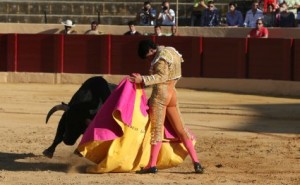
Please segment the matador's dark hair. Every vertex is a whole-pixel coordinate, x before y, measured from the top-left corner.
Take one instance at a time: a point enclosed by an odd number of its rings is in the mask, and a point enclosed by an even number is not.
[[[147,54],[149,51],[149,49],[156,49],[157,47],[157,46],[152,40],[148,39],[147,40],[143,40],[139,42],[138,53],[138,54],[140,58],[145,59]]]

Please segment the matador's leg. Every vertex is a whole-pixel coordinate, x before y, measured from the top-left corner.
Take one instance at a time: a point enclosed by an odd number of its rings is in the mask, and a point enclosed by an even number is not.
[[[167,110],[167,117],[170,123],[180,139],[184,142],[183,143],[188,151],[194,163],[195,162],[199,162],[196,152],[191,139],[188,133],[185,129],[183,123],[180,113],[177,101],[176,92],[174,88],[174,92],[171,98],[170,104],[168,105]]]
[[[150,102],[150,106],[149,115],[151,123],[151,152],[150,159],[148,165],[144,168],[150,168],[154,166],[156,166],[158,156],[161,148],[164,131],[164,124],[166,117],[166,107],[169,102],[170,98],[169,97],[169,89],[168,84],[161,84],[154,87],[154,92],[151,98]]]

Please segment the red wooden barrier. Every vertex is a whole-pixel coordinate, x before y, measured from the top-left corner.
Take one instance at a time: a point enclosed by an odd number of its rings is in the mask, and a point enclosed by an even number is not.
[[[160,45],[173,46],[182,54],[185,61],[182,66],[183,68],[183,76],[190,77],[197,77],[201,76],[215,78],[242,78],[263,79],[286,80],[295,80],[300,81],[300,39],[294,40],[294,46],[291,39],[259,39],[227,38],[210,38],[188,37],[157,37],[135,36],[117,36],[105,35],[101,36],[81,35],[52,35],[40,34],[33,35],[19,34],[2,34],[0,37],[0,71],[35,72],[83,73],[118,74],[129,74],[133,72],[138,72],[142,74],[147,74],[150,66],[150,60],[143,60],[138,57],[137,51],[139,41],[143,39],[153,39]]]
[[[0,71],[7,71],[7,35],[5,34],[0,34]]]
[[[202,63],[203,77],[220,78],[245,78],[246,76],[246,39],[242,38],[203,38],[203,54]]]
[[[185,77],[200,77],[201,67],[201,49],[202,51],[201,43],[202,39],[199,37],[183,37],[178,36],[174,37],[156,37],[156,41],[158,45],[171,46],[173,47],[181,53],[185,62],[182,65],[182,75]]]
[[[249,39],[248,52],[248,77],[252,79],[264,79],[285,80],[291,80],[291,67],[292,41],[289,39],[278,39],[272,38],[274,39]]]
[[[82,35],[65,35],[63,41],[64,45],[63,50],[63,72],[70,73],[92,73],[96,74],[99,73],[103,74],[104,73],[108,73],[107,62],[108,64],[107,47],[107,36]]]
[[[298,81],[300,81],[300,39],[295,39],[294,42],[293,59],[293,80]]]
[[[17,37],[17,71],[20,72],[51,72],[49,73],[57,72],[57,62],[59,61],[58,50],[57,52],[58,47],[57,40],[58,35],[42,34],[37,35],[27,34],[18,34]]]
[[[144,74],[148,74],[149,72],[150,64],[149,60],[143,60],[139,58],[137,51],[138,51],[138,47],[139,41],[143,40],[144,39],[151,39],[150,37],[138,36],[121,36],[113,35],[115,36],[111,36],[111,73],[114,74],[123,74],[128,75],[134,72]]]
[[[7,71],[14,71],[14,72],[18,71],[17,64],[18,66],[18,60],[17,56],[18,50],[17,44],[18,36],[17,34],[8,34],[7,37]]]

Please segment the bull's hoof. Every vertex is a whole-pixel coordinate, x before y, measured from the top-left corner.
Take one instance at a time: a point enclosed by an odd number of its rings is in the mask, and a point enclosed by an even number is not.
[[[49,149],[48,151],[47,149],[43,151],[43,155],[49,158],[52,158],[54,154],[54,153],[49,151]]]

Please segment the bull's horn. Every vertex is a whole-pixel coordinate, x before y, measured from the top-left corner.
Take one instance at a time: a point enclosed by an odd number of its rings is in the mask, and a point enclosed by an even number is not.
[[[52,114],[59,110],[67,111],[68,109],[68,108],[67,104],[62,103],[62,104],[57,105],[51,108],[47,115],[46,119],[46,123],[47,123]]]

